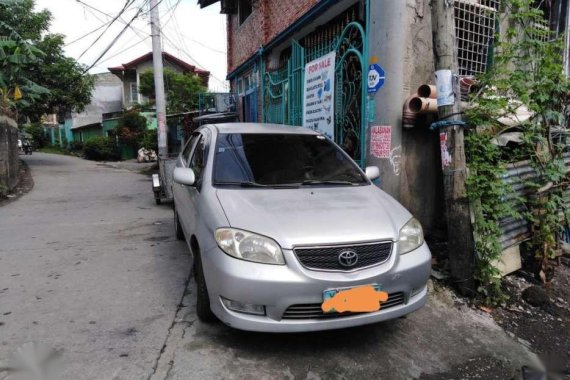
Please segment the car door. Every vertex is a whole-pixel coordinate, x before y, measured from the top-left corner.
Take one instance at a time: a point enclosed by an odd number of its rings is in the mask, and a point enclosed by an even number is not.
[[[187,157],[181,156],[182,160],[181,164],[193,170],[196,178],[195,186],[190,186],[178,185],[176,201],[176,206],[181,224],[186,236],[191,236],[194,232],[197,224],[199,195],[201,190],[203,179],[205,163],[206,147],[206,136],[202,133],[196,133],[190,142],[191,148]]]

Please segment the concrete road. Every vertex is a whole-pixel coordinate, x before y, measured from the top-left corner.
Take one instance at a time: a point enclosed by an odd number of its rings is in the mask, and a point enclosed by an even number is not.
[[[65,379],[146,379],[152,374],[184,291],[191,261],[186,246],[175,239],[172,233],[172,212],[169,206],[155,206],[148,177],[135,173],[72,157],[35,153],[24,158],[30,166],[35,183],[34,190],[18,200],[0,208],[0,359],[7,359],[26,342],[43,343],[62,351],[61,366]]]
[[[238,332],[219,323],[205,324],[198,321],[195,312],[195,288],[193,282],[186,284],[191,262],[185,245],[174,240],[169,206],[154,206],[147,177],[121,169],[68,157],[35,154],[27,159],[37,185],[32,192],[19,200],[0,209],[0,358],[5,358],[26,342],[41,342],[62,350],[61,365],[66,379],[411,379],[473,378],[502,379],[518,376],[521,366],[536,364],[536,358],[523,344],[500,329],[489,316],[460,304],[448,290],[433,287],[428,305],[408,318],[360,328],[309,334],[279,335]],[[0,372],[1,379],[12,374]]]

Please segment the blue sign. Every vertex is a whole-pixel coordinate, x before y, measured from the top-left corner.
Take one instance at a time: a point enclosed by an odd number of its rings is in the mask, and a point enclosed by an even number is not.
[[[368,93],[373,94],[377,92],[385,83],[385,71],[377,64],[373,64],[369,66],[368,79]]]

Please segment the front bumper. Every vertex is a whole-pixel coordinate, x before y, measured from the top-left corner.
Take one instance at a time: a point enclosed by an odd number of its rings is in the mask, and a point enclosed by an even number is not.
[[[426,304],[427,296],[427,282],[429,278],[431,266],[431,254],[425,242],[421,247],[403,256],[393,253],[387,262],[378,266],[350,273],[313,271],[302,267],[291,250],[283,250],[287,265],[278,266],[253,263],[232,258],[216,248],[202,254],[202,261],[213,313],[224,323],[237,329],[264,332],[301,332],[344,328],[374,323],[403,316],[417,310]],[[323,290],[330,289],[351,287],[369,284],[381,284],[384,291],[390,294],[404,293],[403,303],[372,313],[333,317],[322,319],[283,319],[284,312],[293,305],[317,304],[322,302]],[[250,315],[229,310],[222,303],[220,297],[248,304],[264,305],[266,309],[266,316]],[[394,244],[394,252],[398,251],[397,244]]]

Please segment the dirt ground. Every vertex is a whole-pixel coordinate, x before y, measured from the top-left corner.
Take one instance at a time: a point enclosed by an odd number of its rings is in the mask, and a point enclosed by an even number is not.
[[[525,289],[533,285],[540,285],[532,276],[522,271],[505,278],[505,288],[510,298],[506,307],[493,310],[492,315],[496,322],[508,332],[527,342],[533,352],[540,356],[548,370],[555,376],[566,379],[570,379],[570,268],[568,259],[563,259],[560,265],[555,267],[556,273],[554,280],[546,290],[550,299],[549,304],[541,307],[533,307],[522,299],[521,294]]]

